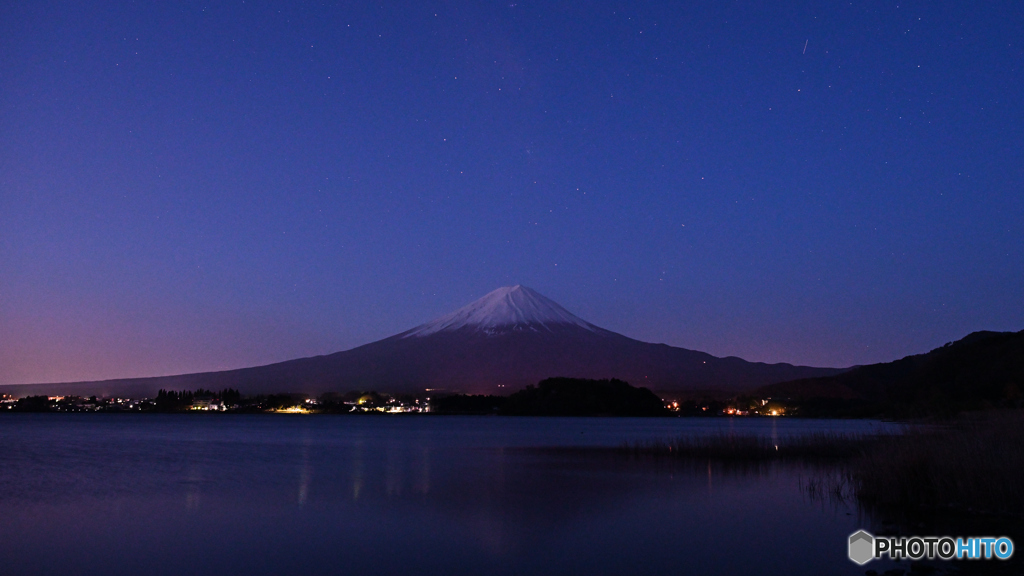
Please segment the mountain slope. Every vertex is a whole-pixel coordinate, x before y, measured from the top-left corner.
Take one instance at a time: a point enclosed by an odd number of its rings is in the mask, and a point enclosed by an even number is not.
[[[158,389],[235,388],[247,394],[289,391],[311,393],[370,389],[395,393],[420,393],[430,388],[469,393],[507,394],[551,376],[598,379],[617,378],[635,385],[663,391],[705,389],[744,390],[771,383],[838,373],[837,369],[746,362],[736,357],[720,358],[704,353],[665,345],[640,342],[590,324],[526,286],[503,287],[454,312],[400,334],[343,352],[236,370],[165,377],[60,385],[52,385],[48,388],[71,394],[73,389],[89,389],[98,394],[150,394]]]
[[[966,409],[997,405],[1018,405],[1024,397],[1024,331],[1018,332],[975,332],[960,340],[923,354],[910,356],[891,362],[862,366],[834,376],[805,379],[765,386],[757,392],[762,395],[798,399],[825,398],[868,401],[883,406],[904,408],[913,406],[928,410],[945,406]]]

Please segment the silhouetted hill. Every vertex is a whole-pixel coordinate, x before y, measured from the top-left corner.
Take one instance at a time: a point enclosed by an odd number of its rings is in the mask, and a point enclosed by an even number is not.
[[[637,388],[619,380],[596,380],[565,378],[550,378],[542,381],[536,386],[530,386],[509,396],[501,409],[501,413],[511,415],[561,416],[659,416],[667,413],[660,398],[646,388]]]
[[[817,409],[857,406],[859,412],[898,414],[944,413],[993,407],[1020,407],[1024,398],[1024,332],[982,332],[973,333],[958,341],[950,343],[924,354],[910,356],[891,362],[857,367],[838,375],[797,380],[764,386],[756,391],[758,395],[797,400]]]

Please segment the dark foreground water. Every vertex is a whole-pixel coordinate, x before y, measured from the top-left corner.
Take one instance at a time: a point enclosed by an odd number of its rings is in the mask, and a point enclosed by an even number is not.
[[[720,466],[526,450],[530,447],[619,445],[625,441],[707,433],[722,429],[748,430],[767,435],[798,434],[816,430],[866,431],[884,426],[874,422],[773,419],[666,419],[173,415],[22,415],[0,416],[0,574],[583,574],[864,574],[846,558],[846,536],[865,525],[855,507],[809,500],[799,482],[814,471],[792,466],[728,469]]]

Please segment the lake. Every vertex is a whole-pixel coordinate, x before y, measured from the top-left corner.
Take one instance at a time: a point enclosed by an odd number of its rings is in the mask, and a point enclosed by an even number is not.
[[[815,470],[797,465],[739,467],[538,450],[545,447],[604,446],[725,430],[783,436],[823,430],[862,432],[885,429],[888,425],[871,421],[708,418],[555,418],[388,416],[5,414],[0,419],[0,568],[3,574],[486,574],[864,574],[865,568],[883,569],[881,562],[860,568],[846,558],[847,535],[870,524],[853,505],[811,500],[800,485]]]

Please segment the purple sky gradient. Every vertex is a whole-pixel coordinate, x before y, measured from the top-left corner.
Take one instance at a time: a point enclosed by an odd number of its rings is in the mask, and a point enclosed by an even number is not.
[[[0,3],[0,384],[160,375],[240,367],[341,350],[391,335],[455,309],[501,285],[528,285],[590,322],[635,338],[761,361],[837,366],[883,361],[927,350],[976,330],[1021,330],[1024,316],[1024,4],[1013,2],[734,3],[697,8],[676,3],[418,2],[335,7],[240,1],[221,3]]]

